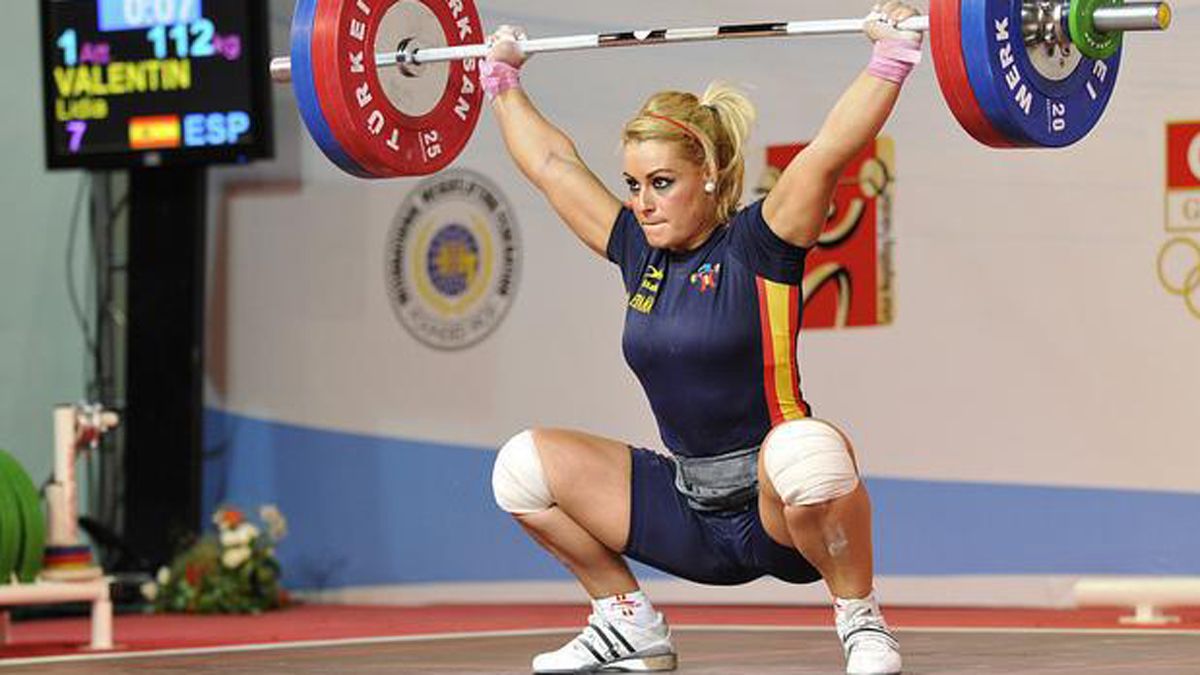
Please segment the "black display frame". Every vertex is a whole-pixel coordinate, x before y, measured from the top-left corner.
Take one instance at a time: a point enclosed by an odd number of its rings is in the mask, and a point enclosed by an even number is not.
[[[41,42],[41,62],[45,163],[47,170],[78,169],[95,169],[152,168],[162,166],[203,166],[219,164],[242,164],[257,160],[274,158],[273,83],[269,75],[269,64],[271,57],[269,0],[243,0],[248,21],[246,33],[249,44],[245,47],[251,75],[251,118],[262,133],[256,134],[254,142],[245,145],[192,148],[152,149],[102,153],[59,154],[54,147],[55,99],[53,76],[55,40],[51,18],[51,5],[56,0],[39,0],[39,15]]]

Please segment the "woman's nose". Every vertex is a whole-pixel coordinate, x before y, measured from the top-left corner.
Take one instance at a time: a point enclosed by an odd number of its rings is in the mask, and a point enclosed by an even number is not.
[[[634,200],[638,207],[638,210],[642,212],[650,212],[654,210],[655,204],[653,199],[650,195],[649,191],[645,190],[640,190],[634,198]]]

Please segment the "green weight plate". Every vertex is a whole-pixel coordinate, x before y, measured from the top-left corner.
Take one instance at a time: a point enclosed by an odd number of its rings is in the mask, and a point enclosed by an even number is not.
[[[1114,55],[1120,48],[1122,40],[1121,31],[1103,32],[1096,29],[1093,20],[1093,14],[1097,8],[1123,5],[1125,0],[1073,0],[1070,4],[1068,19],[1068,29],[1072,43],[1089,59],[1104,60]]]
[[[46,534],[46,523],[37,489],[20,463],[14,458],[0,449],[0,471],[4,471],[5,464],[9,469],[9,485],[15,485],[23,528],[20,552],[15,570],[22,582],[33,583],[42,568]]]
[[[0,468],[0,584],[10,583],[12,573],[15,569],[19,558],[23,529],[15,481],[10,480],[8,466]]]

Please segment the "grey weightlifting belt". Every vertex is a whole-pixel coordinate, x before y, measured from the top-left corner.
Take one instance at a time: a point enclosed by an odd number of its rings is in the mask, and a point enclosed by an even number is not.
[[[707,457],[694,457],[672,456],[676,468],[675,477],[675,488],[685,496],[690,507],[699,511],[721,511],[742,510],[748,507],[757,494],[757,462],[759,447],[755,447],[734,451],[720,455]]]

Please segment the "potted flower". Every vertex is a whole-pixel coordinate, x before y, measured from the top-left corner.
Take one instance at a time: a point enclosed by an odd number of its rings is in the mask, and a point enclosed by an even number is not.
[[[285,606],[289,598],[279,582],[282,572],[275,554],[275,545],[287,532],[287,521],[275,505],[263,505],[258,512],[261,527],[248,519],[243,511],[229,507],[218,508],[212,519],[217,531],[205,535],[159,570],[155,580],[143,585],[142,592],[157,611],[209,613],[256,613]]]

